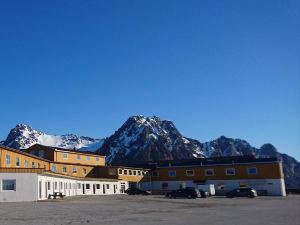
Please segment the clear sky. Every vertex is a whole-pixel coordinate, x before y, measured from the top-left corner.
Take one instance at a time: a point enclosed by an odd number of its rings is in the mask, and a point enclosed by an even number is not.
[[[71,133],[101,138],[111,135],[129,116],[140,114],[148,116],[156,115],[164,119],[172,120],[178,128],[185,136],[205,141],[224,135],[230,137],[246,139],[252,145],[259,147],[265,143],[273,143],[278,150],[300,159],[300,1],[283,0],[219,1],[205,0],[187,1],[165,0],[75,1],[54,0],[42,1],[17,1],[11,0],[0,2],[0,140],[5,139],[10,129],[18,123],[25,123],[49,134],[60,134]]]

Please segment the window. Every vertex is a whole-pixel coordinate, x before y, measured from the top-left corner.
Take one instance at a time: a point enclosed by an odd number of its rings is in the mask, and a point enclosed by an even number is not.
[[[152,173],[152,177],[158,177],[159,176],[159,172],[157,171],[153,171]]]
[[[176,177],[176,171],[175,170],[171,170],[169,171],[168,172],[168,176],[171,177]]]
[[[79,155],[77,155],[77,160],[80,160],[81,158],[81,156]]]
[[[86,174],[87,172],[86,168],[83,168],[83,174]]]
[[[44,150],[40,150],[38,153],[38,155],[39,157],[44,158],[45,156],[45,151]]]
[[[86,189],[90,189],[90,184],[86,184]]]
[[[81,183],[77,183],[77,189],[81,189]]]
[[[52,165],[51,167],[51,171],[54,172],[56,172],[56,165]]]
[[[63,182],[60,182],[60,189],[63,189]]]
[[[110,185],[108,184],[106,184],[106,189],[110,189]]]
[[[251,167],[247,169],[249,175],[253,175],[257,174],[257,168],[255,167]]]
[[[3,180],[2,183],[2,190],[5,191],[15,191],[16,189],[16,180]]]
[[[63,153],[63,159],[68,159],[68,153]]]
[[[205,176],[214,176],[214,169],[205,169]]]
[[[54,182],[54,189],[56,190],[58,187],[58,183],[56,182]]]
[[[27,168],[28,166],[28,160],[24,160],[24,167]]]
[[[77,167],[73,167],[72,169],[72,173],[77,173]]]
[[[168,183],[162,183],[162,189],[168,189]]]
[[[138,171],[138,176],[141,176],[141,171]]]
[[[235,169],[233,168],[226,168],[226,175],[235,175]]]
[[[116,170],[114,169],[109,169],[108,172],[109,175],[116,175]]]
[[[90,156],[86,156],[86,160],[89,161],[90,161]]]
[[[136,171],[133,171],[133,175],[137,175]]]
[[[96,157],[96,161],[99,162],[99,157]]]
[[[6,165],[10,165],[11,161],[10,155],[6,155]]]
[[[123,174],[123,170],[121,169],[119,169],[118,172],[120,175]]]
[[[16,167],[20,167],[20,158],[18,157],[16,157]]]
[[[63,167],[63,173],[67,173],[67,167]]]
[[[32,168],[35,168],[35,162],[32,162]]]
[[[126,170],[124,170],[124,175],[127,175],[128,171]]]
[[[100,189],[100,184],[96,184],[96,189]]]
[[[50,182],[47,182],[47,187],[49,191],[51,189],[51,185]]]
[[[194,170],[186,170],[186,176],[194,176],[195,174]]]
[[[132,175],[132,170],[129,170],[129,175]]]

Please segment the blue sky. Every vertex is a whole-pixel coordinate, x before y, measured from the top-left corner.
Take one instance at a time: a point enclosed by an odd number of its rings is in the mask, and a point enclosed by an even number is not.
[[[266,1],[262,0],[252,1],[178,1],[174,0],[156,1],[125,0],[115,1],[13,1],[0,2],[0,77],[1,81],[0,96],[1,105],[0,130],[0,139],[5,139],[10,129],[18,123],[26,123],[49,134],[59,134],[72,133],[94,137],[105,137],[111,135],[129,116],[140,114],[148,116],[156,115],[164,119],[172,120],[185,136],[205,141],[224,135],[230,137],[247,139],[251,145],[258,147],[265,143],[273,143],[278,150],[300,159],[300,5],[299,1],[282,0]]]

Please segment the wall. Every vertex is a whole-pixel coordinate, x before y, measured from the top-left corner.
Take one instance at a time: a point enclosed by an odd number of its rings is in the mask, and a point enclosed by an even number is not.
[[[264,192],[268,195],[273,196],[286,196],[284,181],[284,179],[240,179],[236,180],[207,180],[204,184],[214,184],[216,190],[216,194],[225,195],[227,192],[239,187],[242,185],[245,187],[249,187],[253,188],[259,192]],[[197,188],[197,184],[192,180],[185,180],[171,181],[168,180],[164,181],[145,182],[141,183],[141,188],[144,190],[149,190],[149,186],[154,194],[163,194],[171,190],[175,190],[181,187],[193,187]],[[163,183],[167,183],[168,187],[165,189],[161,188]]]
[[[37,177],[38,175],[34,173],[0,173],[0,202],[10,202],[31,201],[36,201],[38,196],[37,193],[38,184],[37,181]],[[14,191],[3,191],[2,188],[2,183],[3,179],[16,180],[16,190]]]
[[[203,166],[187,167],[189,166],[181,167],[173,167],[157,168],[155,171],[159,173],[159,176],[157,177],[152,176],[152,180],[155,181],[168,180],[172,181],[181,180],[192,180],[190,179],[197,180],[221,180],[244,179],[279,179],[283,178],[282,164],[279,162],[275,162],[271,163],[258,163],[240,164],[218,165],[207,166]],[[226,168],[235,168],[235,175],[226,175],[225,172]],[[253,175],[248,174],[247,169],[251,167],[257,167],[257,174],[251,174]],[[214,169],[214,176],[205,176],[205,169]],[[176,170],[176,177],[169,177],[167,172],[171,170]],[[195,172],[194,176],[186,176],[186,170],[194,170]]]
[[[16,157],[19,157],[20,161],[20,165],[19,168],[25,168],[25,167],[24,163],[26,159],[28,162],[28,167],[26,168],[33,168],[32,163],[33,162],[34,162],[35,168],[44,168],[47,170],[51,169],[50,168],[50,164],[48,161],[35,157],[22,153],[24,152],[18,151],[14,151],[9,149],[1,148],[0,146],[0,167],[5,168],[17,168],[16,163]],[[10,161],[11,161],[10,165],[7,165],[6,162],[6,155],[10,155]]]
[[[50,166],[51,171],[53,166],[57,167],[56,168],[56,171],[52,171],[58,173],[67,175],[77,177],[96,177],[96,172],[93,166],[83,165],[73,164],[55,163],[51,163]],[[77,170],[77,173],[73,173],[73,168],[74,166]],[[63,168],[66,167],[67,171],[66,173],[63,172]],[[84,169],[86,170],[86,174],[84,173]],[[95,174],[92,172],[95,171]]]
[[[96,166],[96,165],[100,166],[104,166],[105,164],[105,157],[103,156],[90,154],[86,154],[81,152],[70,152],[66,151],[56,150],[54,153],[54,161],[58,162],[69,163],[76,163],[86,165],[92,165]],[[67,153],[68,155],[67,159],[64,159],[63,155],[65,154],[63,153]],[[87,156],[90,157],[90,160],[87,160]],[[80,159],[77,159],[77,156],[80,156]],[[96,161],[96,158],[100,159],[98,160],[100,161]]]

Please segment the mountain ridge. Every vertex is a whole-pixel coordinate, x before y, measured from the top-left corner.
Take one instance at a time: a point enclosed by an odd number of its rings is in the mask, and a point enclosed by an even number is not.
[[[180,133],[172,121],[168,120],[161,120],[158,116],[146,117],[140,115],[129,117],[124,124],[110,136],[104,139],[96,139],[88,137],[71,134],[65,135],[50,135],[35,130],[31,127],[23,124],[19,124],[10,131],[5,141],[2,141],[0,144],[10,147],[20,149],[27,148],[36,143],[49,146],[73,149],[94,151],[106,155],[108,164],[114,164],[130,162],[139,162],[163,160],[177,160],[197,158],[221,157],[232,156],[246,156],[250,155],[258,158],[271,157],[276,157],[282,160],[286,183],[288,187],[300,187],[300,163],[294,158],[286,154],[278,152],[276,148],[270,143],[263,144],[260,148],[253,147],[245,140],[237,138],[237,139],[221,136],[213,140],[205,142],[201,142],[195,139],[189,138]]]

